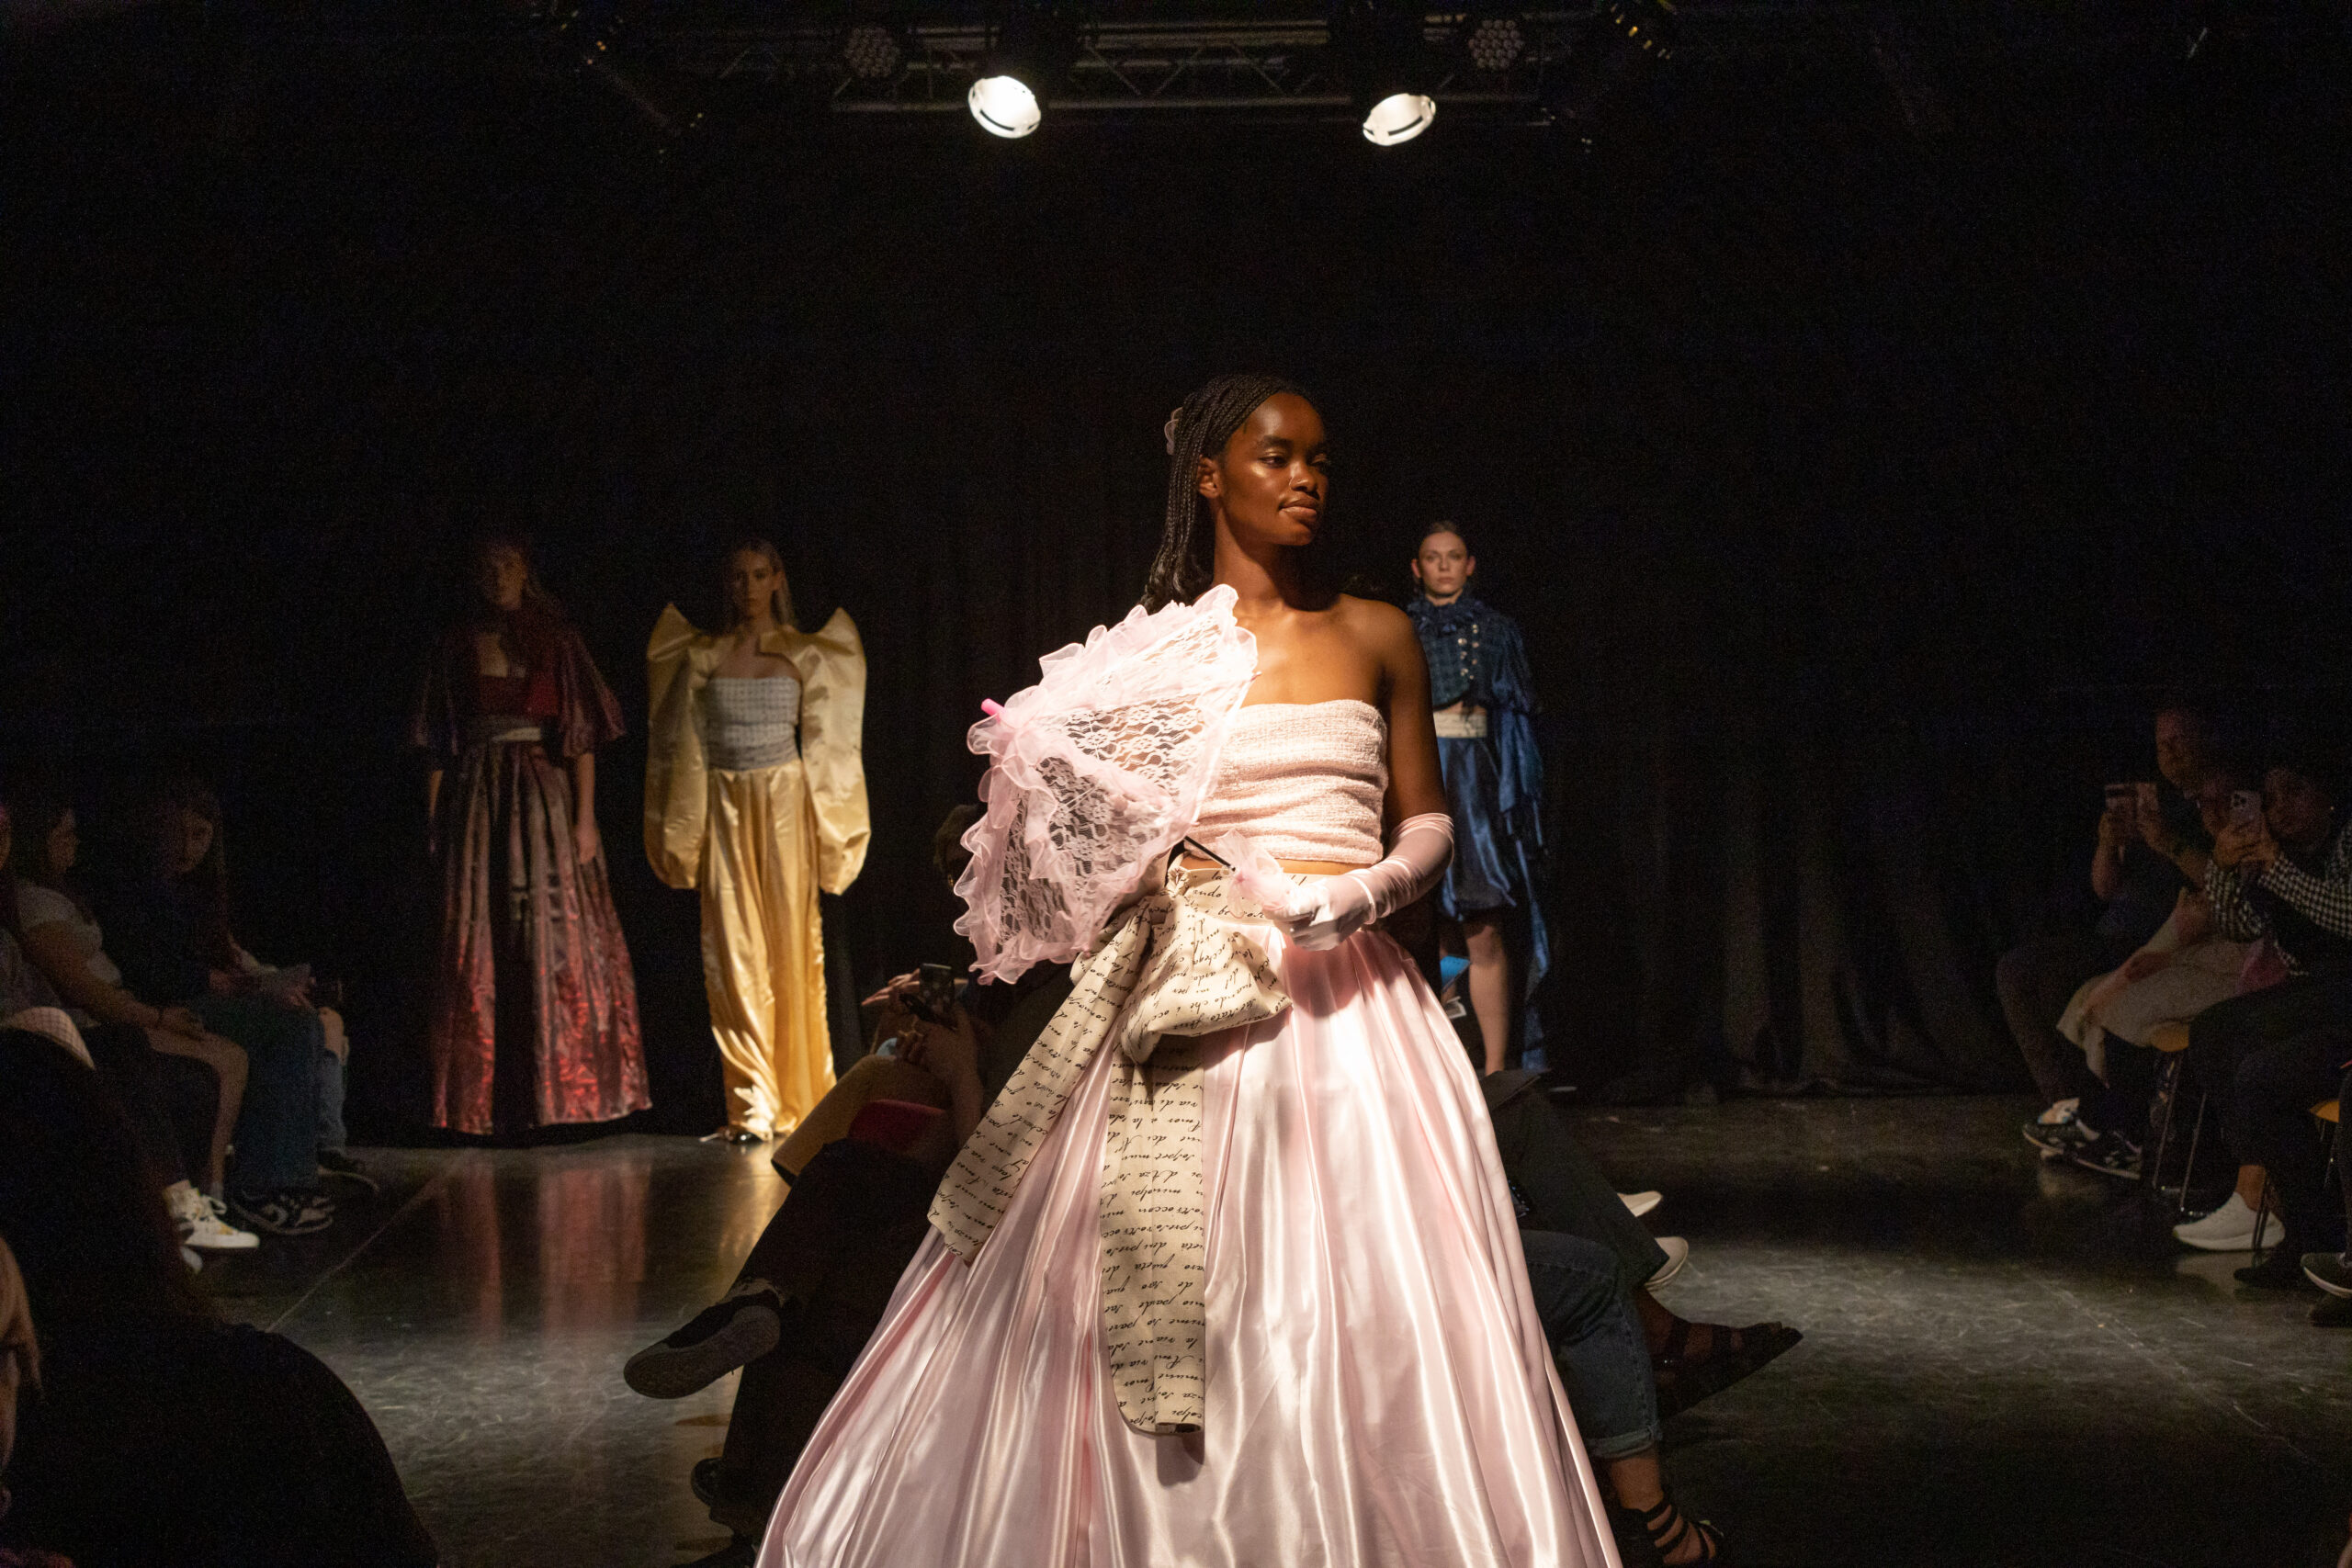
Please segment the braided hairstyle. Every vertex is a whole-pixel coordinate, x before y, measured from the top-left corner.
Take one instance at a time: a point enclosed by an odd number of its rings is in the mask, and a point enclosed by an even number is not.
[[[1175,414],[1172,426],[1167,501],[1161,542],[1148,577],[1142,602],[1146,610],[1156,611],[1172,603],[1190,603],[1211,586],[1214,571],[1215,531],[1206,499],[1198,492],[1198,464],[1203,456],[1215,457],[1261,405],[1274,396],[1285,393],[1305,398],[1303,389],[1286,378],[1262,374],[1237,374],[1216,377],[1192,393]]]

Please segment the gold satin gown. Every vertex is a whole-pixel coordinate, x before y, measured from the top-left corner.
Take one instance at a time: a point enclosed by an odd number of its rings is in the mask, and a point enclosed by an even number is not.
[[[790,1134],[834,1084],[826,1013],[819,892],[844,892],[862,869],[870,832],[861,753],[865,660],[856,627],[843,610],[813,635],[780,627],[762,637],[760,651],[786,658],[803,675],[738,679],[715,676],[723,650],[719,638],[697,631],[673,605],[659,621],[648,650],[651,713],[645,816],[646,847],[654,870],[669,886],[701,891],[704,976],[731,1126],[765,1136]]]

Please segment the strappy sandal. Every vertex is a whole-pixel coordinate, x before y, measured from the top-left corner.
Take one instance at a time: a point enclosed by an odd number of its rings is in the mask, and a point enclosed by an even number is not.
[[[1723,1533],[1704,1520],[1694,1522],[1682,1514],[1668,1492],[1656,1507],[1639,1514],[1643,1529],[1659,1563],[1671,1563],[1672,1554],[1683,1549],[1687,1539],[1695,1534],[1699,1544],[1698,1554],[1685,1560],[1690,1563],[1724,1564],[1727,1560]]]
[[[1775,1322],[1734,1328],[1712,1324],[1710,1350],[1702,1357],[1690,1356],[1689,1346],[1692,1323],[1678,1318],[1665,1345],[1653,1362],[1659,1420],[1665,1419],[1745,1379],[1802,1341],[1802,1333]]]

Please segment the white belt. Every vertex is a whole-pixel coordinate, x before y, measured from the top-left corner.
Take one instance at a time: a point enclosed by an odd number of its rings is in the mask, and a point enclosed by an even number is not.
[[[1438,711],[1432,716],[1437,738],[1464,739],[1485,739],[1488,734],[1487,714],[1485,709],[1465,710],[1457,708]]]

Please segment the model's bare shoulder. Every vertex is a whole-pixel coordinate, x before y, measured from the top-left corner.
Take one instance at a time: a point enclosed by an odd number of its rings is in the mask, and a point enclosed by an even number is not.
[[[1419,639],[1410,618],[1401,610],[1383,601],[1342,595],[1338,605],[1351,640],[1375,656],[1385,667],[1394,670],[1406,662],[1418,669],[1421,659]]]

